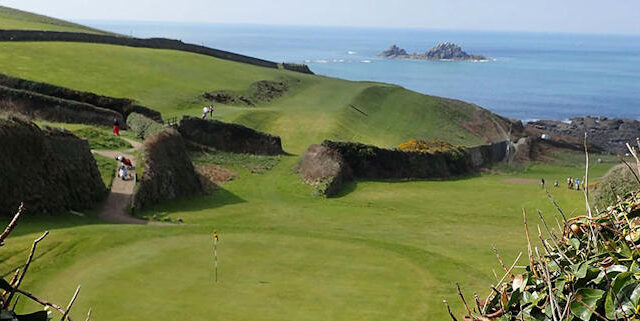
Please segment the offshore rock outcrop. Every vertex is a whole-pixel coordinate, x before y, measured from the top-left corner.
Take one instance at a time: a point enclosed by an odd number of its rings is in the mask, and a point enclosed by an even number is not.
[[[52,213],[70,210],[83,210],[91,207],[106,197],[107,191],[87,141],[79,138],[69,132],[48,128],[42,129],[33,123],[14,118],[0,120],[0,169],[0,215],[13,215],[19,204],[23,201],[28,211],[36,213]]]
[[[406,50],[393,45],[387,50],[382,52],[378,56],[387,58],[402,59],[433,60],[445,60],[468,61],[485,61],[490,59],[483,56],[469,54],[463,51],[461,47],[453,43],[445,42],[437,45],[422,54],[414,53],[409,55]]]

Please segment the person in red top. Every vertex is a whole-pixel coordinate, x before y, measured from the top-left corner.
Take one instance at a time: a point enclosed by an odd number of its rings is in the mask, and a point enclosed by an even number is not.
[[[113,131],[115,136],[119,136],[119,122],[117,118],[114,118],[114,124]]]

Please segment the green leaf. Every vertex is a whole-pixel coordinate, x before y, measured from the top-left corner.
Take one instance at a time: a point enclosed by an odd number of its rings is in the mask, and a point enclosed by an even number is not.
[[[615,293],[613,290],[613,288],[608,291],[607,296],[605,303],[605,311],[607,318],[612,319],[622,319],[624,314],[629,315],[633,314],[635,309],[635,305],[633,302],[634,293],[637,290],[638,286],[637,282],[628,284]],[[639,293],[635,293],[636,298]]]
[[[570,241],[570,243],[575,250],[579,250],[580,246],[580,242],[579,240],[575,238],[571,238]]]
[[[506,310],[507,310],[513,305],[514,305],[520,301],[521,296],[521,292],[517,289],[516,290],[512,292],[511,296],[508,301]]]
[[[626,286],[636,281],[632,278],[632,274],[628,272],[624,272],[619,274],[614,278],[614,279],[612,283],[611,288],[614,292],[618,292]]]
[[[576,279],[580,279],[585,277],[587,273],[587,268],[588,266],[586,262],[582,262],[571,265],[571,269],[576,277]]]
[[[593,310],[597,310],[598,306],[604,295],[605,291],[598,289],[581,288],[576,293],[576,298],[572,302],[570,306],[571,313],[578,318],[584,321],[589,321],[592,314],[591,310],[586,307],[578,301],[580,300],[590,308]]]

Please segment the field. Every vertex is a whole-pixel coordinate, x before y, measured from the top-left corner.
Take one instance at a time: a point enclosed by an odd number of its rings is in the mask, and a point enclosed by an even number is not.
[[[500,268],[490,248],[495,244],[506,261],[512,261],[525,244],[521,212],[526,208],[533,229],[539,221],[535,213],[539,208],[554,226],[554,208],[537,182],[543,177],[549,182],[559,179],[561,188],[548,187],[568,215],[580,215],[584,209],[583,194],[564,187],[565,178],[584,175],[579,154],[566,157],[554,164],[535,164],[511,171],[501,166],[500,171],[447,181],[361,181],[347,185],[339,197],[327,199],[315,197],[310,186],[303,184],[294,170],[305,147],[326,138],[358,141],[390,147],[412,138],[441,138],[455,144],[475,145],[483,141],[460,128],[459,122],[470,119],[473,107],[460,103],[453,104],[386,84],[354,82],[256,67],[181,52],[78,43],[0,43],[0,72],[16,76],[118,97],[132,97],[166,116],[198,115],[204,102],[199,96],[210,90],[244,91],[256,80],[285,79],[293,85],[284,97],[257,107],[217,106],[216,117],[280,135],[289,154],[276,159],[249,159],[245,156],[211,155],[198,157],[198,161],[220,164],[238,173],[238,177],[203,196],[167,202],[137,215],[181,218],[185,223],[168,226],[139,226],[106,224],[98,220],[94,210],[83,214],[27,215],[0,252],[0,271],[5,277],[23,263],[33,239],[48,229],[52,233],[42,243],[22,287],[64,305],[78,284],[83,285],[72,316],[79,320],[92,307],[94,320],[438,320],[448,319],[441,299],[456,301],[455,283],[460,282],[466,294],[486,295]],[[220,230],[218,283],[214,282],[211,232]],[[591,177],[600,177],[613,164],[606,161],[592,166]],[[367,116],[358,115],[348,104],[363,108]],[[84,126],[55,124],[80,132]],[[20,300],[18,310],[32,306],[30,302]],[[252,171],[253,163],[268,170]],[[101,159],[104,174],[110,170]],[[109,143],[102,134],[99,142]]]
[[[0,29],[13,29],[36,30],[61,31],[97,33],[104,33],[104,32],[69,22],[49,17],[18,10],[6,7],[0,6]]]

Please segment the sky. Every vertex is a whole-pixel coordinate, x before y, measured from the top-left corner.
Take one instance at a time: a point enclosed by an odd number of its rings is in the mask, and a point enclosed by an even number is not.
[[[176,1],[128,0],[0,0],[0,5],[7,6],[74,21],[87,20],[121,20],[272,24],[402,28],[419,28],[465,30],[478,30],[585,33],[640,34],[640,0],[312,0],[186,0]]]

